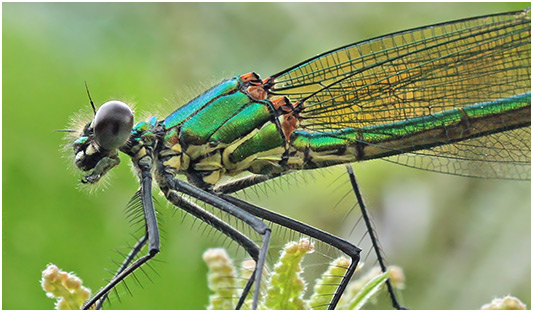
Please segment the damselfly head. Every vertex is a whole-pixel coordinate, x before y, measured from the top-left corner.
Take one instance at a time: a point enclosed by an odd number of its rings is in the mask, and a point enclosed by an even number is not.
[[[75,163],[78,169],[85,171],[92,171],[88,174],[83,176],[82,183],[95,183],[112,168],[119,164],[118,149],[125,144],[129,137],[133,126],[133,112],[125,103],[118,101],[110,101],[105,103],[95,112],[94,119],[83,127],[83,129],[72,145],[75,156]]]

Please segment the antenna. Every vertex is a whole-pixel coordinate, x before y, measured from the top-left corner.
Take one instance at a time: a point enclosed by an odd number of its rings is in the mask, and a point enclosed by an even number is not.
[[[92,99],[89,91],[88,86],[86,81],[84,81],[85,86],[87,93],[88,97],[90,101],[91,106],[93,110],[94,114],[96,114],[96,110]]]

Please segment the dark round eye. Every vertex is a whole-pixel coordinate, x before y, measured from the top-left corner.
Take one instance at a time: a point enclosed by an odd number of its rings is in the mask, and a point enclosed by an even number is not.
[[[95,140],[102,149],[111,150],[118,148],[124,144],[129,137],[133,126],[133,114],[130,108],[125,103],[118,101],[108,101],[101,106],[97,111],[95,115],[93,124]]]

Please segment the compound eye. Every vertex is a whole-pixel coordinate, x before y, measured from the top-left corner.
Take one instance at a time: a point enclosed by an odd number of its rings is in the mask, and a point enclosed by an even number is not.
[[[101,106],[97,111],[95,115],[93,124],[95,140],[102,149],[107,150],[111,150],[116,149],[122,146],[130,136],[133,125],[133,114],[130,108],[125,103],[118,101],[108,101]]]

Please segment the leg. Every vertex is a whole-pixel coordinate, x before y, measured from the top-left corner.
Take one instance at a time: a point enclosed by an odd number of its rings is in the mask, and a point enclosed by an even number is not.
[[[132,248],[128,255],[125,258],[117,271],[112,278],[114,278],[126,268],[135,258],[142,249],[148,240],[148,238],[145,234]],[[140,204],[142,208],[141,190],[139,190],[130,200],[128,204],[129,209],[134,210],[132,207],[137,205],[137,199],[141,200]],[[107,299],[109,294],[108,291],[97,303],[95,309],[100,310]]]
[[[119,274],[126,269],[136,256],[141,250],[148,240],[148,236],[143,236],[134,246],[121,265],[115,274],[113,278],[116,278],[118,274]],[[97,310],[101,309],[106,299],[108,298],[109,293],[108,291],[97,303],[95,309]]]
[[[137,269],[156,255],[159,251],[159,233],[155,211],[153,206],[151,190],[152,183],[151,170],[151,166],[139,164],[139,168],[141,171],[141,186],[140,191],[145,223],[145,236],[135,246],[126,259],[113,279],[105,286],[98,291],[96,295],[92,297],[89,301],[85,303],[82,309],[88,309],[98,301],[103,301],[98,306],[100,308],[107,295],[114,287]],[[140,251],[142,247],[148,241],[148,253],[130,265],[129,264]]]
[[[355,194],[366,226],[371,240],[372,245],[382,272],[386,272],[387,268],[384,262],[384,260],[379,247],[377,237],[369,218],[368,213],[361,194],[357,183],[353,169],[351,165],[345,165]],[[392,303],[393,307],[397,309],[406,309],[400,305],[396,297],[394,290],[389,278],[386,282],[387,287]]]
[[[240,208],[254,215],[259,218],[265,219],[314,238],[333,246],[345,253],[352,259],[351,263],[347,271],[337,289],[332,300],[327,309],[334,309],[336,306],[348,283],[356,268],[359,261],[359,257],[360,249],[345,240],[301,222],[251,204],[226,194],[220,194],[218,196]]]
[[[213,227],[229,237],[243,247],[252,258],[258,263],[260,251],[259,247],[254,242],[237,230],[225,222],[193,203],[180,196],[176,191],[165,188],[161,188],[166,197],[172,204],[176,206]],[[245,287],[237,304],[236,309],[240,309],[253,284],[255,274],[252,274]]]
[[[250,225],[254,231],[255,231],[263,237],[262,245],[258,255],[254,277],[256,284],[253,296],[252,309],[256,309],[259,298],[260,290],[260,285],[262,274],[270,239],[270,228],[255,216],[243,210],[231,203],[219,197],[215,194],[196,187],[185,182],[174,178],[171,174],[164,173],[164,170],[160,170],[164,181],[160,181],[160,187],[163,189],[169,189],[186,194],[204,202],[232,215]]]
[[[284,174],[273,174],[269,175],[254,175],[247,177],[235,180],[219,186],[213,190],[217,193],[222,193],[227,194],[236,192],[243,189],[263,182],[283,175]]]
[[[386,272],[386,266],[377,242],[377,239],[371,223],[364,203],[358,187],[355,178],[351,165],[346,165],[352,184],[353,189],[358,201],[367,229],[368,229],[372,244],[382,271]],[[260,175],[242,179],[222,185],[216,188],[215,191],[227,194],[235,192],[256,184],[281,176],[282,174],[276,175]],[[262,209],[266,215],[261,214],[257,216],[287,227],[320,240],[318,237],[309,235],[304,227],[308,227],[308,225],[302,223],[300,230],[278,222],[270,218],[286,217],[279,215],[276,217],[268,215],[274,213],[256,206],[254,209]],[[386,284],[394,308],[399,309],[406,309],[399,304],[392,286],[390,280],[387,280]],[[331,243],[334,247],[336,247],[352,257],[352,261],[354,259],[350,253],[344,250],[335,244]],[[252,214],[256,214],[255,210],[249,210]],[[242,208],[246,210],[246,207],[240,207]],[[319,229],[313,229],[321,232]],[[353,244],[353,248],[357,248]],[[324,232],[322,233],[330,235]],[[294,221],[290,219],[286,218],[289,220]]]

